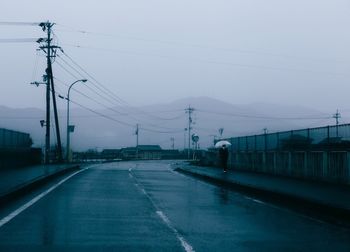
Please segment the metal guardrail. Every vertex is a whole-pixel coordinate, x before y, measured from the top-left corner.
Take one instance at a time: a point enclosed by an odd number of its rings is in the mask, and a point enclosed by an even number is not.
[[[237,169],[300,178],[341,183],[350,184],[350,124],[339,125],[322,127],[288,131],[257,135],[249,136],[237,137],[226,139],[231,142],[230,161],[231,168]]]
[[[350,149],[350,124],[339,125],[322,127],[288,131],[265,134],[239,137],[235,137],[228,139],[232,144],[232,151],[258,151],[281,150],[293,150],[298,149],[303,150],[310,149],[321,149],[333,147],[333,148]]]

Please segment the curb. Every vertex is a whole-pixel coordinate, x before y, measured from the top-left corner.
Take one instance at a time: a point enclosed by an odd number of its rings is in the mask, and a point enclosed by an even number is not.
[[[2,195],[0,195],[0,203],[2,204],[7,202],[21,195],[27,191],[36,188],[53,179],[60,176],[68,173],[72,171],[80,169],[80,165],[73,165],[66,168],[48,175],[46,176],[44,175],[36,178],[20,185]]]
[[[317,218],[328,222],[347,227],[350,227],[350,210],[331,205],[324,204],[324,203],[305,198],[270,190],[264,188],[260,188],[238,182],[220,179],[203,174],[184,169],[180,167],[177,167],[173,170],[180,173],[194,177],[219,186],[223,186],[245,194],[259,198],[268,203],[276,204],[287,207],[293,210],[304,214],[313,218]]]

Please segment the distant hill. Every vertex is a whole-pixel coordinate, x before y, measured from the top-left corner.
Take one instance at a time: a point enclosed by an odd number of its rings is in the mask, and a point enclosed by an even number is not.
[[[287,106],[264,103],[259,103],[243,105],[237,105],[206,97],[191,97],[163,104],[156,104],[134,108],[130,107],[116,108],[112,110],[98,110],[98,112],[107,116],[108,118],[101,117],[91,112],[73,108],[71,112],[71,123],[76,126],[76,131],[71,135],[73,149],[82,150],[93,148],[117,148],[136,145],[135,131],[136,123],[140,123],[139,138],[139,144],[158,144],[165,148],[171,148],[171,137],[175,137],[175,148],[182,148],[186,145],[187,137],[184,139],[185,130],[188,126],[188,116],[184,110],[189,106],[194,107],[193,120],[193,131],[200,136],[200,146],[204,148],[211,146],[215,135],[219,135],[218,128],[224,128],[223,137],[229,137],[258,134],[262,133],[265,127],[271,132],[294,129],[311,126],[320,126],[321,120],[300,120],[305,117],[321,117],[327,116],[316,110],[298,106]],[[31,133],[35,146],[44,146],[45,129],[41,127],[39,121],[45,118],[45,111],[33,108],[17,109],[0,106],[0,127]],[[66,111],[59,111],[62,141],[65,145],[66,131]],[[113,110],[123,111],[122,115],[116,114]],[[126,122],[131,125],[123,125],[116,121]],[[57,138],[52,130],[52,140]],[[292,120],[286,119],[291,117],[296,118]]]

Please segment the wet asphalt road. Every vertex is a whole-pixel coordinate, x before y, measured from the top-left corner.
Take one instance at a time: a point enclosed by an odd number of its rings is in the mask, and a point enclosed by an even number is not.
[[[142,161],[113,163],[93,166],[72,177],[31,205],[22,212],[18,213],[18,209],[29,201],[57,184],[62,177],[23,197],[0,209],[0,251],[350,251],[350,230],[345,228],[321,222],[280,207],[265,203],[253,198],[179,174],[171,170],[169,165],[170,161]],[[4,224],[4,219],[12,214],[13,219]]]

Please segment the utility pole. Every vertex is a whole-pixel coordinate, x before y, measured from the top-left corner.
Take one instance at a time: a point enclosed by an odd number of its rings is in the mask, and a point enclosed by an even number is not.
[[[209,135],[209,136],[213,137],[213,147],[215,147],[215,143],[216,141],[217,135],[211,135],[213,134]]]
[[[139,124],[136,124],[136,129],[135,133],[136,137],[136,159],[138,159],[138,153],[139,139]]]
[[[339,113],[338,108],[336,112],[333,116],[334,119],[335,117],[336,121],[336,125],[340,124],[339,123],[339,118],[341,118],[341,114]]]
[[[49,158],[50,152],[50,111],[50,92],[49,79],[46,72],[46,75],[44,75],[44,81],[46,81],[46,124],[45,145],[45,164],[49,164],[50,160],[50,156]]]
[[[264,128],[263,131],[265,135],[268,133],[268,129],[266,128]]]
[[[60,132],[58,116],[55,91],[53,74],[52,69],[51,59],[49,59],[49,63],[50,77],[52,96],[55,123],[56,127],[55,126],[57,139],[58,151],[58,160],[59,162],[63,162],[62,146]]]
[[[194,108],[193,108],[189,105],[190,106],[186,109],[185,110],[187,114],[188,112],[188,159],[190,159],[191,140],[191,131],[192,127],[191,129],[192,119],[192,113],[194,112]]]
[[[173,151],[174,149],[174,144],[175,138],[173,137],[170,138],[172,144],[171,145]]]
[[[47,164],[51,161],[49,160],[50,150],[50,128],[51,124],[50,119],[50,91],[52,92],[53,104],[56,129],[57,143],[58,147],[57,152],[58,150],[58,161],[62,162],[63,158],[62,153],[62,148],[60,134],[58,117],[55,92],[54,81],[52,67],[52,63],[51,58],[56,57],[56,50],[61,48],[57,46],[51,45],[52,39],[51,35],[52,31],[52,28],[55,24],[48,21],[47,22],[43,22],[39,24],[43,31],[47,33],[47,38],[42,40],[42,38],[37,41],[38,43],[47,42],[39,48],[46,54],[47,62],[46,75],[44,76],[44,80],[46,83],[46,124],[45,147],[45,163]]]
[[[338,129],[339,119],[341,118],[341,114],[339,113],[338,108],[336,112],[333,116],[334,119],[335,117],[336,121],[336,137],[338,137]]]

